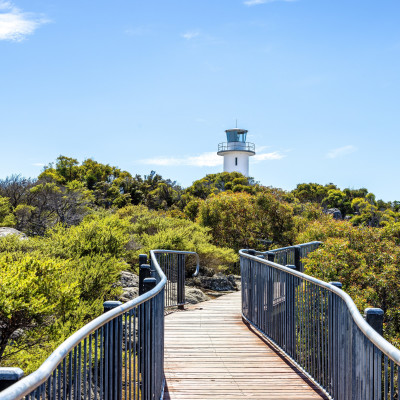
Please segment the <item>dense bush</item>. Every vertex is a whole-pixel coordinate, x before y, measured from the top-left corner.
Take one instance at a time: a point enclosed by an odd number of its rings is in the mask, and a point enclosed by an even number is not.
[[[267,191],[263,191],[253,196],[247,193],[237,193],[227,192],[212,196],[200,204],[198,221],[200,225],[210,228],[215,243],[219,246],[231,247],[237,251],[242,248],[256,248],[260,246],[260,240],[272,240],[276,246],[283,246],[293,244],[294,238],[294,224],[293,209],[289,204],[282,202],[273,194]]]
[[[392,237],[385,230],[361,226],[356,228],[350,222],[342,221],[327,220],[322,223],[318,221],[312,222],[306,230],[300,234],[298,238],[299,242],[318,240],[323,241],[323,246],[309,255],[305,262],[305,272],[326,281],[341,281],[344,289],[352,298],[361,312],[367,307],[378,307],[383,309],[385,313],[384,322],[384,334],[395,345],[400,346],[400,248]]]
[[[122,270],[137,268],[138,255],[157,248],[194,251],[199,254],[202,266],[214,271],[226,271],[238,261],[237,251],[241,248],[265,249],[264,242],[271,242],[274,248],[314,240],[324,241],[324,245],[306,259],[306,272],[327,281],[340,280],[361,311],[368,306],[381,307],[385,312],[385,336],[395,344],[400,345],[400,202],[382,202],[366,189],[339,189],[336,185],[300,184],[291,192],[265,187],[238,173],[209,174],[185,189],[153,172],[143,177],[88,159],[80,163],[75,159],[60,155],[54,164],[49,164],[37,179],[26,179],[15,175],[0,181],[0,226],[15,227],[30,236],[26,241],[11,235],[0,239],[0,365],[21,366],[27,373],[36,368],[53,349],[75,330],[102,312],[103,300],[119,298],[119,290],[115,284]],[[347,221],[336,221],[324,213],[329,208],[338,208]]]

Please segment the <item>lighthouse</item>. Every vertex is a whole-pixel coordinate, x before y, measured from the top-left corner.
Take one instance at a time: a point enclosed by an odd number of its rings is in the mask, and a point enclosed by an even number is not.
[[[252,143],[246,142],[247,130],[236,128],[226,130],[227,142],[219,143],[217,154],[224,157],[224,172],[239,172],[248,178],[249,174],[249,157],[255,155],[255,145]]]

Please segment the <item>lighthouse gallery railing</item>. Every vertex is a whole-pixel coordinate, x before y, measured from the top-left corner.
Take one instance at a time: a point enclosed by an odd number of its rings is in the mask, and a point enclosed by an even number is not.
[[[288,355],[317,383],[333,398],[338,400],[357,399],[362,400],[399,399],[400,375],[400,351],[378,334],[362,317],[351,298],[343,291],[332,285],[287,267],[250,254],[248,250],[240,250],[242,282],[242,315],[246,320],[269,338]]]
[[[255,152],[255,145],[254,143],[246,142],[223,142],[218,144],[218,152],[233,151],[245,151],[253,153]]]

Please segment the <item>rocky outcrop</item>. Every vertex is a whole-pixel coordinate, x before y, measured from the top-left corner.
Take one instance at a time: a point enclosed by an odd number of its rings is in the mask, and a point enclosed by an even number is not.
[[[196,304],[200,302],[206,301],[213,297],[223,294],[225,294],[220,292],[228,292],[240,290],[240,276],[232,275],[226,275],[219,273],[213,276],[199,276],[191,279],[187,279],[185,289],[186,304]],[[134,273],[127,271],[122,271],[119,281],[114,285],[122,288],[123,292],[118,300],[125,302],[129,301],[135,298],[139,295],[139,277]],[[210,295],[209,297],[203,290],[206,290]]]
[[[119,282],[118,281],[117,286],[120,286],[124,288],[131,287],[138,287],[139,282],[139,278],[136,274],[126,271],[122,271],[121,274]]]
[[[191,304],[196,304],[210,299],[210,297],[206,295],[203,291],[197,288],[185,286],[185,293],[186,303]]]
[[[187,281],[187,285],[194,286],[214,291],[236,291],[240,290],[240,277],[235,275],[225,275],[221,273],[217,273],[211,277],[205,276],[200,276],[192,278]]]
[[[0,238],[3,237],[10,235],[17,235],[22,239],[27,239],[27,236],[22,232],[16,229],[8,227],[0,227]]]
[[[337,208],[330,208],[325,211],[326,214],[331,215],[332,215],[333,218],[337,220],[341,220],[342,219],[342,215],[341,211]]]
[[[122,271],[121,274],[120,279],[115,286],[122,287],[123,292],[119,300],[125,302],[129,301],[135,298],[139,295],[139,278],[136,274],[126,271]]]

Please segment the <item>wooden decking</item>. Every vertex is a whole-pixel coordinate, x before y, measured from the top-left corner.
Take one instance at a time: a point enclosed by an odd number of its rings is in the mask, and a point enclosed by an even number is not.
[[[190,307],[185,311],[173,313],[167,316],[165,320],[165,361],[166,391],[164,399],[205,399],[222,399],[229,400],[249,398],[254,399],[300,399],[304,400],[326,398],[283,354],[276,352],[268,342],[254,330],[242,322],[240,310],[240,293],[234,293]]]

